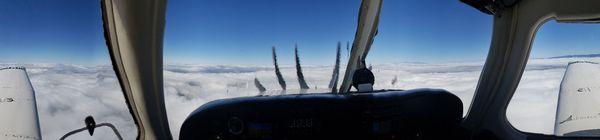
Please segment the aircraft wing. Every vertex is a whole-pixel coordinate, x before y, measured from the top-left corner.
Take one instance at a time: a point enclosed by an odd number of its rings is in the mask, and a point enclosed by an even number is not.
[[[40,129],[37,110],[36,101],[33,88],[30,82],[27,74],[25,68],[21,67],[10,67],[8,68],[0,68],[0,135],[0,139],[18,139],[37,140],[41,139]]]
[[[579,61],[569,63],[562,81],[559,94],[559,98],[556,116],[555,127],[555,135],[560,136],[597,136],[600,132],[600,64],[592,62]]]

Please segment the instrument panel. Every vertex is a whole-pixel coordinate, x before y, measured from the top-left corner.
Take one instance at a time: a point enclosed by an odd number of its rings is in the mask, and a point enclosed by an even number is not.
[[[182,126],[180,133],[180,139],[202,139],[225,140],[232,139],[255,140],[294,139],[408,139],[437,138],[453,131],[462,118],[462,104],[456,96],[444,90],[422,89],[407,91],[378,91],[370,93],[357,93],[344,95],[326,93],[291,95],[245,97],[213,101],[201,106],[188,117]]]

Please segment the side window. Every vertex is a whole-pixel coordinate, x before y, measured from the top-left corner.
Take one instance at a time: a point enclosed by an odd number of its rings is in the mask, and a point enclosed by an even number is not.
[[[600,104],[600,81],[600,64],[600,24],[576,24],[558,23],[554,21],[548,21],[537,32],[526,68],[518,87],[507,109],[507,118],[514,127],[521,131],[561,136],[600,136],[600,108],[597,108]]]
[[[37,109],[42,139],[58,139],[71,131],[85,127],[84,120],[87,116],[93,116],[96,123],[109,123],[114,125],[124,139],[135,139],[137,135],[137,129],[129,112],[117,78],[113,69],[103,33],[103,27],[100,0],[55,0],[51,1],[9,0],[1,0],[0,5],[0,67],[24,67],[31,82],[37,103]],[[85,131],[66,138],[68,139],[117,139],[112,130],[106,127],[100,127],[95,129],[93,137]],[[2,131],[0,139],[7,139],[1,136],[9,135]],[[0,100],[8,101],[12,99],[5,98]],[[0,95],[4,91],[0,89]]]

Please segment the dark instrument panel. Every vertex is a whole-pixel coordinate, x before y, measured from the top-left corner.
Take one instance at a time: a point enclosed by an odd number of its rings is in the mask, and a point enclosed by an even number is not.
[[[418,89],[403,91],[389,91],[385,90],[368,93],[336,94],[325,93],[246,97],[219,100],[210,102],[200,107],[189,115],[181,127],[180,139],[225,140],[235,139],[246,140],[279,140],[310,139],[428,139],[451,138],[452,132],[458,128],[458,124],[462,118],[462,103],[458,97],[444,90],[430,89]]]

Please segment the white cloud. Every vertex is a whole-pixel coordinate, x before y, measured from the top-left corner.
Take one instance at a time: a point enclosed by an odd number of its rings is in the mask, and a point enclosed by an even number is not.
[[[132,120],[125,104],[123,96],[114,73],[110,67],[86,67],[70,65],[50,64],[36,64],[32,65],[26,65],[29,76],[35,91],[41,128],[43,139],[57,139],[68,132],[72,130],[80,128],[84,126],[83,119],[89,115],[93,115],[97,123],[104,122],[114,123],[123,134],[125,139],[134,139],[136,130]],[[84,133],[73,136],[73,139],[114,139],[116,138],[109,128],[100,128],[95,131],[94,137],[90,138],[89,135]]]
[[[109,122],[115,124],[125,139],[133,139],[137,136],[136,128],[128,111],[117,80],[110,66],[87,67],[74,65],[48,64],[27,64],[27,69],[36,93],[41,126],[44,139],[57,139],[69,131],[83,127],[83,119],[89,115],[94,116],[97,122]],[[177,139],[180,126],[189,113],[203,104],[212,100],[235,97],[256,95],[258,91],[254,85],[253,80],[256,76],[269,91],[268,94],[281,94],[272,67],[242,66],[168,65],[166,65],[164,73],[164,79],[165,99],[171,130]],[[555,114],[558,89],[566,64],[575,59],[535,59],[530,62],[514,97],[508,108],[507,116],[510,122],[517,128],[523,131],[552,134]],[[434,64],[412,63],[384,64],[373,65],[376,80],[375,89],[385,89],[443,88],[457,95],[463,102],[465,113],[470,104],[482,66],[482,61],[472,63],[456,63]],[[305,77],[310,87],[315,89],[308,92],[327,92],[327,87],[331,78],[332,66],[303,66]],[[298,92],[299,87],[294,67],[288,66],[281,69],[289,88],[288,93]],[[114,134],[107,128],[98,128],[92,138],[85,133],[75,135],[73,139],[115,139]],[[391,81],[395,76],[399,77],[396,85],[392,85]],[[0,64],[1,67],[15,64]]]

